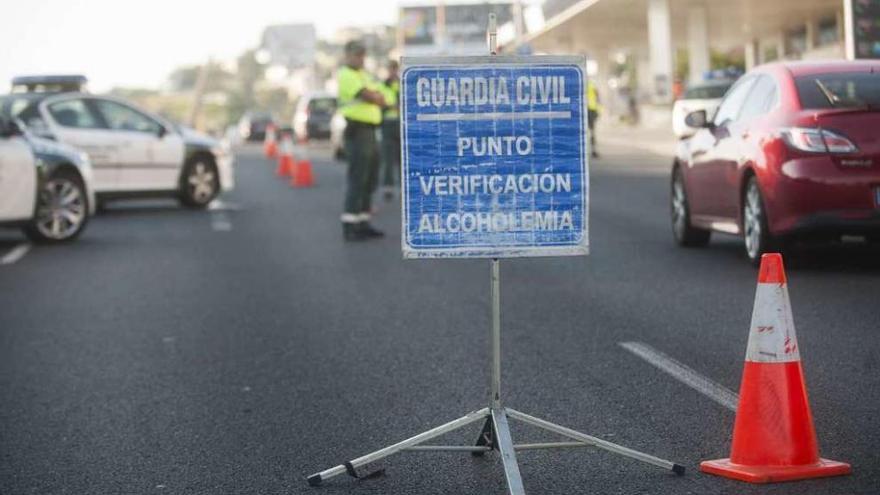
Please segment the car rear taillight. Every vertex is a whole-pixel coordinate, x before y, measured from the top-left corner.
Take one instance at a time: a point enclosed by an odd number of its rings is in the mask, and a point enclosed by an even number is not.
[[[800,151],[821,153],[827,152],[834,153],[851,153],[857,151],[857,147],[847,138],[839,134],[824,129],[812,128],[788,128],[781,133],[790,147]]]

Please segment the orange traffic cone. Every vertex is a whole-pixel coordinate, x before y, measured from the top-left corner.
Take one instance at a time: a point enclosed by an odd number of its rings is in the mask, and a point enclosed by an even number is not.
[[[292,141],[289,135],[286,134],[282,136],[280,146],[280,155],[278,159],[278,166],[275,173],[280,177],[288,176],[292,176],[294,172],[294,164],[295,162],[293,154],[293,146]]]
[[[302,146],[298,150],[303,159],[296,162],[292,175],[290,185],[293,187],[312,187],[314,184],[314,178],[312,170],[312,166],[305,145],[307,144],[304,140],[299,142]]]
[[[703,472],[754,483],[766,483],[842,475],[852,472],[849,464],[819,458],[817,439],[810,410],[787,288],[787,283],[781,254],[773,253],[762,256],[757,290],[734,430],[730,458],[702,462],[700,467]]]
[[[265,156],[270,159],[274,159],[277,157],[277,153],[276,132],[274,124],[269,124],[266,129],[266,132],[263,145],[264,151]]]
[[[310,161],[306,159],[296,162],[293,175],[291,182],[291,187],[310,187],[314,186],[314,178]]]

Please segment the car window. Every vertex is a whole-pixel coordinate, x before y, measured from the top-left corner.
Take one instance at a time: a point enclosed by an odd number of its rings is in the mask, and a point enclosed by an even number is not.
[[[743,104],[742,109],[737,120],[747,120],[766,113],[775,106],[777,96],[776,85],[772,77],[765,75],[758,77],[746,99]]]
[[[95,129],[103,127],[99,121],[82,99],[71,99],[50,104],[48,107],[49,112],[57,123],[64,127],[91,129]]]
[[[795,81],[802,108],[809,109],[847,108],[868,106],[874,108],[880,107],[880,73],[833,73],[796,77]]]
[[[714,118],[714,124],[717,126],[722,126],[737,119],[746,97],[754,82],[755,77],[746,77],[737,82],[726,95],[719,107]]]
[[[723,97],[725,93],[730,87],[730,85],[725,85],[717,84],[715,85],[695,86],[687,89],[682,98],[685,99],[718,99]]]
[[[156,134],[160,131],[161,125],[153,119],[127,106],[112,101],[96,99],[93,102],[95,107],[107,123],[108,127],[113,130],[141,132]]]

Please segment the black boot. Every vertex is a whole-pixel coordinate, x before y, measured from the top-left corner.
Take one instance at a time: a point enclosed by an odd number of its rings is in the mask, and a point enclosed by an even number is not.
[[[343,230],[343,236],[345,241],[359,241],[366,240],[367,237],[362,231],[359,223],[354,223],[342,222]]]
[[[359,229],[362,235],[369,238],[379,238],[385,236],[384,232],[374,228],[369,222],[364,221],[359,224],[360,228]]]

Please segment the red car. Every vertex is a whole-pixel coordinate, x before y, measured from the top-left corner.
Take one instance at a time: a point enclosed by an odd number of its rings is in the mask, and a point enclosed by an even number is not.
[[[693,137],[680,142],[672,173],[671,211],[674,237],[681,246],[706,246],[713,231],[743,235],[748,259],[757,264],[762,253],[781,248],[785,241],[797,237],[839,237],[843,235],[865,236],[871,240],[880,240],[880,61],[842,61],[838,62],[791,62],[771,64],[752,69],[731,87],[711,121],[703,110],[687,115],[688,124],[699,129]]]

